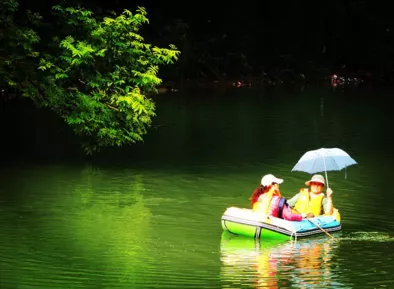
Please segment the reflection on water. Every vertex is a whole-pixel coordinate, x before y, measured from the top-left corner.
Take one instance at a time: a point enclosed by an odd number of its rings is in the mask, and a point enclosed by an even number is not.
[[[109,190],[97,187],[97,181],[106,177],[97,170],[93,173],[89,167],[83,174],[85,180],[75,186],[70,196],[69,207],[75,208],[71,218],[67,216],[64,225],[68,232],[72,232],[73,245],[83,250],[87,257],[100,256],[95,263],[111,269],[122,283],[142,270],[149,268],[152,263],[146,242],[150,235],[151,214],[145,203],[142,193],[144,189],[139,175],[129,175],[129,182],[115,178],[110,181],[116,183],[111,187],[115,190]]]
[[[378,242],[394,242],[394,235],[382,232],[352,232],[344,236],[343,236],[339,239],[342,241],[359,241]]]
[[[321,288],[394,288],[394,243],[392,237],[394,222],[392,217],[394,196],[389,189],[392,185],[392,150],[394,143],[392,132],[392,107],[386,104],[392,93],[365,90],[332,92],[324,88],[313,88],[308,85],[304,91],[238,89],[229,91],[188,94],[175,94],[158,97],[156,125],[149,133],[142,144],[106,150],[92,158],[84,158],[73,150],[80,147],[63,122],[30,107],[16,107],[0,115],[4,138],[0,168],[0,289],[49,288],[218,288],[222,287]],[[285,197],[291,197],[306,180],[307,174],[290,171],[303,152],[322,147],[340,147],[356,159],[359,165],[347,171],[329,172],[330,184],[334,191],[335,205],[341,212],[343,234],[332,241],[326,237],[300,240],[295,243],[261,243],[235,238],[221,240],[220,217],[227,206],[249,206],[248,198],[263,173],[272,172],[286,179],[281,188]]]
[[[144,189],[139,175],[128,175],[127,178],[116,177],[110,178],[99,170],[94,170],[89,166],[79,172],[68,176],[65,174],[45,175],[46,183],[40,187],[43,182],[32,183],[30,179],[42,179],[38,171],[27,176],[19,175],[20,180],[26,181],[30,187],[29,194],[25,194],[24,201],[18,200],[16,204],[10,199],[0,198],[6,205],[2,206],[3,212],[1,223],[2,235],[0,245],[1,267],[1,288],[89,288],[93,282],[95,288],[104,288],[100,285],[108,282],[121,284],[138,281],[144,270],[150,270],[154,263],[149,252],[149,240],[151,232],[151,214],[145,203],[142,193]],[[105,182],[106,186],[99,186]]]
[[[246,285],[256,288],[287,288],[294,286],[297,288],[318,288],[313,286],[319,286],[319,288],[331,288],[339,285],[333,277],[332,266],[332,262],[338,243],[335,239],[325,238],[314,238],[309,240],[287,241],[283,242],[263,240],[259,241],[249,238],[233,235],[227,232],[223,232],[221,240],[221,255],[222,267],[221,276],[226,288],[231,288],[242,285]]]

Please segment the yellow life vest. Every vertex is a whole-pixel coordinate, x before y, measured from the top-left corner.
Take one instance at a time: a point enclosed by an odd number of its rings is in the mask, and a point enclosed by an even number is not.
[[[275,193],[275,190],[271,188],[269,191],[261,196],[260,195],[259,201],[254,204],[253,206],[253,210],[264,214],[268,214],[269,210],[269,208],[272,198]]]
[[[310,198],[310,193],[308,189],[305,188],[300,191],[299,197],[295,205],[295,211],[299,213],[303,213],[308,214],[306,213],[311,213],[315,216],[321,215],[323,210],[322,207],[322,202],[324,197],[324,193],[320,193],[320,194],[313,198]]]
[[[330,216],[332,216],[338,220],[338,222],[341,222],[341,216],[339,212],[336,208],[333,208],[333,214]],[[326,215],[330,215],[328,214],[323,214]]]

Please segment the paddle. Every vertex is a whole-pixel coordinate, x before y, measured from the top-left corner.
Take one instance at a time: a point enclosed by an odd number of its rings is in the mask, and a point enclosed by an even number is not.
[[[335,237],[330,234],[324,229],[319,226],[319,225],[308,218],[307,217],[308,221],[309,221],[317,227],[326,234],[330,237],[334,239],[334,238]]]
[[[308,218],[306,219],[318,228],[323,232],[329,236],[330,237],[334,239],[334,236],[333,236],[326,231],[326,230],[322,228],[317,224],[310,219]],[[293,209],[299,214],[301,214],[296,208],[292,207],[292,209]]]

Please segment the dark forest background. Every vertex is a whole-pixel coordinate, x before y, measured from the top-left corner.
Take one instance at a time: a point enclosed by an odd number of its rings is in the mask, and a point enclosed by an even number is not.
[[[344,1],[238,1],[216,2],[207,0],[190,2],[140,0],[136,1],[117,0],[113,1],[73,0],[62,1],[20,0],[20,8],[15,21],[24,24],[27,10],[40,13],[44,18],[45,25],[40,26],[39,36],[44,40],[39,45],[45,46],[52,41],[51,32],[57,31],[55,17],[51,12],[54,5],[73,6],[79,5],[92,11],[98,16],[107,16],[112,10],[118,14],[127,9],[134,13],[140,5],[146,8],[150,24],[143,26],[139,33],[145,38],[145,42],[161,47],[166,47],[174,43],[181,54],[174,64],[161,66],[158,75],[164,81],[157,91],[148,91],[149,95],[158,92],[181,89],[189,85],[229,85],[233,86],[291,84],[309,82],[329,82],[333,85],[365,82],[381,84],[394,84],[394,63],[393,20],[391,9],[376,2],[356,0]],[[133,126],[139,119],[134,123],[123,120],[137,114],[130,105],[129,115],[124,116],[112,103],[119,99],[116,93],[108,94],[116,100],[107,104],[106,94],[98,94],[91,98],[91,87],[80,80],[80,70],[73,74],[69,84],[62,86],[61,82],[44,82],[50,78],[43,74],[35,79],[37,61],[33,60],[20,66],[9,65],[11,70],[16,66],[20,82],[13,86],[21,90],[40,107],[50,108],[80,135],[80,131],[86,131],[83,147],[90,153],[100,146],[121,145],[120,138],[123,142],[125,124]],[[1,88],[0,103],[20,98],[21,94],[10,88]],[[89,82],[101,66],[92,66],[85,75]],[[3,45],[2,53],[8,57],[14,56],[12,46]],[[150,106],[150,97],[145,97],[146,102],[139,112]],[[139,128],[149,127],[150,115],[147,121],[140,124]],[[8,115],[2,114],[5,120],[15,116],[12,110]],[[128,62],[124,62],[125,71],[133,71]],[[30,91],[23,87],[26,81],[34,89]],[[128,132],[132,135],[137,130],[132,126]],[[58,58],[58,50],[48,50]],[[67,34],[67,29],[59,33],[62,38]],[[103,137],[103,131],[107,132],[108,137]],[[339,77],[333,81],[333,74]],[[26,103],[21,101],[16,106]]]
[[[144,27],[142,34],[148,42],[163,46],[173,42],[182,53],[177,64],[163,68],[161,72],[162,79],[176,81],[189,79],[224,80],[292,81],[325,79],[333,73],[347,77],[358,77],[365,80],[385,82],[392,82],[394,73],[393,68],[394,60],[393,19],[391,10],[375,1],[254,1],[250,0],[218,2],[212,1],[129,1],[125,0],[105,1],[79,0],[81,1],[65,1],[68,5],[79,5],[91,9],[97,13],[104,13],[111,10],[118,12],[128,9],[134,12],[138,5],[147,8],[150,24]],[[64,2],[64,1],[21,1],[21,8],[37,11],[44,15],[48,15],[52,5]]]

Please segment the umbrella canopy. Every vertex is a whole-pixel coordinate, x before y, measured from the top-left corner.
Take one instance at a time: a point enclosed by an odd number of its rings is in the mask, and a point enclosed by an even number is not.
[[[304,154],[293,168],[292,171],[300,171],[305,172],[311,174],[324,171],[326,175],[327,186],[328,188],[328,184],[327,171],[339,171],[351,165],[358,164],[352,157],[341,149],[337,148],[323,148],[315,150],[309,151]]]

